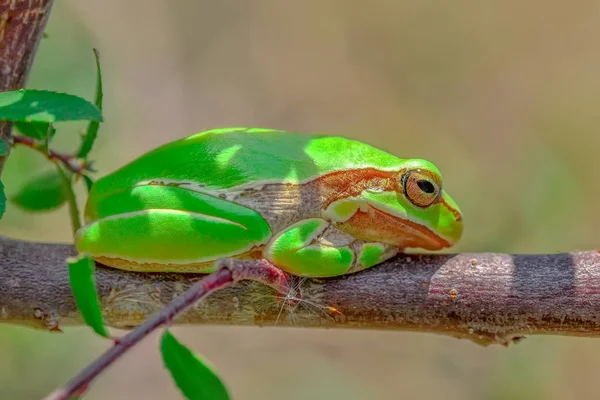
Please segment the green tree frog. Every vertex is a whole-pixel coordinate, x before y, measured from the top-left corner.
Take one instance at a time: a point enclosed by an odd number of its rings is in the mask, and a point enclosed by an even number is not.
[[[211,273],[220,259],[260,259],[292,275],[323,278],[351,273],[371,267],[406,249],[415,248],[438,250],[452,246],[461,236],[463,227],[461,213],[457,205],[443,189],[441,173],[432,163],[421,159],[402,159],[365,143],[341,137],[253,128],[228,128],[207,131],[169,143],[149,152],[96,182],[91,189],[85,210],[85,224],[75,235],[77,251],[90,254],[96,261],[111,267],[134,271],[155,272]]]

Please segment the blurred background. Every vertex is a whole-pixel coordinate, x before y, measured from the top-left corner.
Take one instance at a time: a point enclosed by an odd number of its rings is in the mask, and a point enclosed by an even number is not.
[[[365,140],[402,157],[428,157],[444,172],[445,186],[463,209],[465,236],[455,251],[552,252],[596,248],[600,232],[598,198],[600,102],[600,2],[588,0],[558,1],[451,2],[374,0],[369,3],[351,0],[247,0],[243,1],[65,0],[56,2],[29,81],[29,87],[59,90],[93,99],[95,71],[92,47],[100,49],[104,78],[105,120],[94,153],[99,174],[107,173],[157,145],[209,128],[229,126],[260,126],[295,131],[337,134]],[[180,339],[215,363],[236,399],[542,399],[599,398],[600,341],[590,339],[530,337],[516,346],[481,348],[470,342],[417,333],[277,328],[193,327],[175,329]],[[37,399],[61,384],[110,345],[86,328],[71,328],[59,335],[0,325],[0,399]],[[161,363],[155,335],[118,362],[93,385],[86,399],[179,399],[179,394]],[[71,243],[66,207],[48,214],[30,215],[11,207],[0,225],[0,234],[22,239]],[[3,178],[10,196],[25,177],[50,166],[36,154],[18,148],[10,157]],[[58,124],[56,147],[67,152],[76,148],[74,137],[84,124]]]

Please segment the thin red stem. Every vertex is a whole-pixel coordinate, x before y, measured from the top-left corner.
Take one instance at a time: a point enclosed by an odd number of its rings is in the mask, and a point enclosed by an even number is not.
[[[196,283],[181,295],[176,298],[164,308],[135,329],[116,342],[114,346],[83,370],[64,386],[47,396],[44,400],[67,400],[72,396],[89,386],[94,379],[128,350],[158,328],[169,323],[174,318],[191,306],[207,296],[212,292],[230,285],[234,282],[232,271],[225,267],[209,275]]]
[[[90,170],[89,165],[73,155],[58,152],[51,149],[46,150],[40,142],[32,138],[21,135],[13,135],[14,144],[22,145],[30,148],[42,154],[51,161],[59,161],[70,171],[78,175]],[[82,161],[78,163],[73,161]]]
[[[177,297],[164,308],[122,338],[115,340],[112,347],[78,374],[64,386],[47,396],[44,400],[66,400],[75,394],[81,394],[91,384],[93,380],[128,350],[161,326],[170,324],[172,320],[189,308],[215,291],[222,289],[235,283],[240,280],[253,280],[261,282],[275,289],[281,293],[288,294],[291,289],[285,273],[265,260],[239,260],[233,259],[220,262],[221,267],[213,273],[198,281],[182,294]]]

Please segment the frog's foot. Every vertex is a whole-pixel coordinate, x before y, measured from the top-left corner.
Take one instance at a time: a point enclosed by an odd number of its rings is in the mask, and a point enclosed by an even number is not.
[[[264,256],[275,265],[287,272],[296,276],[316,278],[328,278],[356,272],[373,266],[397,254],[397,248],[384,244],[359,240],[337,228],[326,220],[319,218],[312,218],[301,221],[287,228],[271,240],[264,252]]]
[[[252,280],[260,282],[274,289],[284,296],[299,298],[300,294],[296,287],[293,286],[292,281],[293,278],[268,260],[264,259],[247,259],[226,258],[216,260],[214,264],[214,270],[218,269],[222,267],[226,267],[232,271],[234,281],[245,280]]]

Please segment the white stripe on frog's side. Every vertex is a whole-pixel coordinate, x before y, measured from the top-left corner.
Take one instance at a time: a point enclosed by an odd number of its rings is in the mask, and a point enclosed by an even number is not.
[[[174,186],[184,188],[188,190],[202,193],[227,200],[229,201],[244,192],[253,190],[258,191],[262,190],[266,185],[273,184],[280,184],[280,181],[265,181],[255,182],[230,188],[217,188],[213,186],[209,186],[199,183],[187,181],[171,180],[160,178],[155,178],[138,182],[134,187],[150,185],[155,185]]]
[[[150,179],[138,183],[134,186],[155,185],[175,186],[225,200],[248,208],[258,213],[266,220],[274,234],[303,219],[314,217],[320,217],[323,201],[322,197],[312,185],[289,184],[260,182],[250,185],[239,186],[233,189],[216,189],[199,184],[190,182],[161,179]]]
[[[376,169],[385,172],[397,172],[401,166],[391,166],[386,168],[380,167],[375,168],[371,165],[366,165],[362,166],[354,166],[349,169],[343,169],[328,171],[327,174],[317,174],[309,178],[302,180],[298,180],[292,177],[280,179],[259,180],[240,185],[224,188],[202,184],[201,182],[191,182],[187,180],[172,180],[161,178],[153,178],[141,181],[133,186],[141,186],[150,184],[165,185],[170,185],[187,188],[187,189],[215,196],[228,200],[248,191],[261,191],[266,187],[272,185],[298,185],[302,186],[322,177],[334,173],[360,169]],[[403,170],[406,167],[402,166]]]

